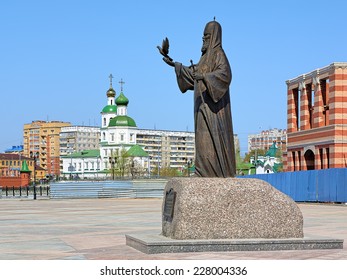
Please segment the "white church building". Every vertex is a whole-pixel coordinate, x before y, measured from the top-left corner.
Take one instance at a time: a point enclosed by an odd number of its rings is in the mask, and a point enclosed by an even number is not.
[[[116,93],[112,86],[112,75],[110,75],[110,87],[106,93],[107,97],[107,105],[102,109],[101,114],[100,143],[99,150],[91,150],[75,153],[61,157],[62,161],[62,175],[73,179],[77,178],[84,179],[96,179],[121,177],[136,176],[144,176],[149,173],[149,156],[140,146],[136,144],[136,137],[138,129],[134,120],[127,115],[127,107],[129,103],[128,98],[124,95],[122,85],[120,95],[116,99]],[[120,83],[123,84],[122,80]]]
[[[148,169],[148,155],[136,142],[136,137],[138,129],[134,120],[128,114],[127,109],[129,102],[128,98],[124,95],[122,86],[119,96],[115,99],[115,92],[112,87],[112,76],[110,76],[111,80],[110,88],[107,92],[107,106],[104,107],[101,113],[102,122],[101,131],[100,149],[101,167],[104,170],[114,169],[111,165],[115,165],[122,169],[121,165],[124,164],[124,155],[131,158],[131,168],[140,169],[138,168]]]

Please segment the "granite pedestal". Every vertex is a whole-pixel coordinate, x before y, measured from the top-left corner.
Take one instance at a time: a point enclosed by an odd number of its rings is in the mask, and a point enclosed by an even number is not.
[[[291,198],[282,193],[266,182],[258,179],[218,178],[172,178],[165,186],[162,210],[162,234],[136,235],[126,235],[126,244],[145,253],[217,251],[301,250],[308,249],[332,249],[343,248],[343,240],[334,239],[314,240],[304,238],[303,229],[303,217],[299,208]]]

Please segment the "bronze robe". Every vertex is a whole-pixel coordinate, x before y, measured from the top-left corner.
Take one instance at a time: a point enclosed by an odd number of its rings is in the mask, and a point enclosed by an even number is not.
[[[221,46],[220,39],[218,34],[213,34],[210,50],[205,53],[201,58],[199,62],[194,68],[184,66],[180,63],[175,62],[175,69],[178,85],[182,93],[188,90],[194,90],[194,110],[195,132],[195,170],[197,176],[204,177],[234,177],[236,172],[235,153],[230,100],[229,87],[232,77],[230,66],[227,58]],[[204,79],[195,82],[192,75],[193,71],[204,74]]]

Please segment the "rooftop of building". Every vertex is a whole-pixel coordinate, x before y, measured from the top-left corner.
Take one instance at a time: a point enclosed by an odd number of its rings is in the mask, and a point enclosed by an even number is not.
[[[137,135],[166,135],[185,136],[195,136],[195,132],[193,131],[180,131],[170,130],[144,129],[138,129]]]
[[[332,68],[347,68],[347,62],[335,62],[323,67],[315,69],[307,73],[303,74],[300,75],[294,78],[287,80],[286,83],[288,85],[292,83],[296,83],[310,79],[322,74],[330,72]]]
[[[28,167],[26,160],[23,160],[22,164],[21,171],[22,172],[26,173],[31,172]]]
[[[12,147],[5,150],[5,153],[11,153],[22,152],[24,150],[24,146],[22,145],[18,145],[16,146],[12,146]]]
[[[149,155],[148,153],[143,150],[141,146],[137,145],[135,145],[131,147],[126,153],[128,156],[133,157],[148,157]]]
[[[111,119],[109,123],[109,127],[116,127],[120,126],[125,127],[136,127],[136,125],[135,121],[131,118],[132,117],[119,115]]]
[[[0,160],[31,160],[31,158],[24,156],[20,154],[3,153],[0,153]]]
[[[278,149],[275,142],[274,142],[266,153],[266,156],[272,157],[276,157],[276,154]]]
[[[30,129],[44,127],[56,128],[60,128],[64,126],[71,126],[71,124],[70,122],[58,121],[51,121],[35,120],[30,123],[24,124],[24,129]]]
[[[70,126],[62,127],[61,132],[61,133],[68,132],[80,131],[83,132],[98,132],[100,131],[100,127],[99,126],[95,126],[77,125],[74,125]]]
[[[94,150],[85,150],[80,152],[76,152],[60,157],[69,158],[92,158],[99,157],[100,155],[100,150],[96,149],[92,149]]]

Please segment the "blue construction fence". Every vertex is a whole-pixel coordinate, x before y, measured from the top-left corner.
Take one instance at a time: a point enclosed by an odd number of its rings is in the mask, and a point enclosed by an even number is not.
[[[347,203],[347,168],[339,168],[335,169],[313,170],[308,171],[286,172],[268,174],[246,175],[239,178],[257,178],[265,181],[269,183],[277,189],[291,197],[294,201],[301,202],[322,202]]]

